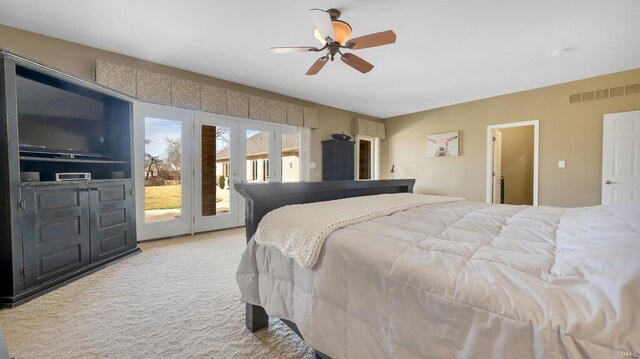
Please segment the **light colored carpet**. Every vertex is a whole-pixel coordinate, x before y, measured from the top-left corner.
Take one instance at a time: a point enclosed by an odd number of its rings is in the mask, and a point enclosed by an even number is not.
[[[22,359],[37,358],[274,358],[312,358],[312,353],[296,335],[279,320],[271,320],[269,328],[252,334],[244,327],[244,304],[239,301],[239,294],[235,280],[235,271],[244,246],[244,229],[235,229],[199,235],[140,244],[142,252],[31,301],[17,308],[0,310],[0,322],[4,329],[10,354]]]

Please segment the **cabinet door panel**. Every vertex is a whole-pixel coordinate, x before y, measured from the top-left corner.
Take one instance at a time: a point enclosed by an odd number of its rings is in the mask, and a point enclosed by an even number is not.
[[[90,216],[91,238],[91,261],[97,261],[134,247],[136,244],[133,223],[133,211],[131,190],[132,186],[130,179],[121,181],[104,183],[90,183]]]
[[[25,286],[29,287],[49,280],[89,264],[88,195],[83,189],[87,186],[83,184],[59,185],[38,186],[23,188],[21,194],[25,204],[23,219],[23,235],[25,274]]]

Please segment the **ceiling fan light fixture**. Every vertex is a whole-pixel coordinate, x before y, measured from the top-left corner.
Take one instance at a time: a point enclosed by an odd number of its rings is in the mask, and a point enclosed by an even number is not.
[[[364,74],[370,72],[375,66],[351,52],[343,53],[340,49],[356,50],[392,44],[396,42],[396,34],[391,30],[384,31],[361,36],[351,39],[352,29],[350,25],[344,21],[338,20],[341,14],[339,10],[334,8],[327,10],[317,9],[310,9],[311,20],[313,24],[314,36],[320,43],[321,47],[271,47],[269,52],[274,53],[317,52],[321,52],[325,55],[316,60],[306,73],[306,75],[315,75],[330,61],[334,61],[335,56],[338,55],[340,60],[347,65]]]
[[[338,42],[344,46],[346,42],[350,37],[352,33],[352,29],[350,25],[344,21],[338,20],[332,20],[332,24],[335,34],[336,38],[333,40]],[[314,36],[324,47],[326,40],[322,38],[322,36],[316,27],[314,30]]]

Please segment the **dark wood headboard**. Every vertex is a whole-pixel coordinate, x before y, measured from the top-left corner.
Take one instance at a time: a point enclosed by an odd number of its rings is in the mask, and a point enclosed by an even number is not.
[[[313,182],[283,183],[245,183],[235,184],[235,188],[246,200],[246,210],[245,214],[246,234],[247,242],[251,239],[264,215],[273,210],[287,205],[326,201],[344,198],[371,195],[391,193],[412,193],[416,179],[398,179],[396,180],[339,181]]]

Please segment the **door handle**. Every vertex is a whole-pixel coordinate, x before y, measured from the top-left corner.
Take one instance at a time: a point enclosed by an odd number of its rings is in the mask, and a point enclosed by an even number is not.
[[[605,183],[606,185],[617,184],[617,182],[609,181],[611,180],[606,180]]]

